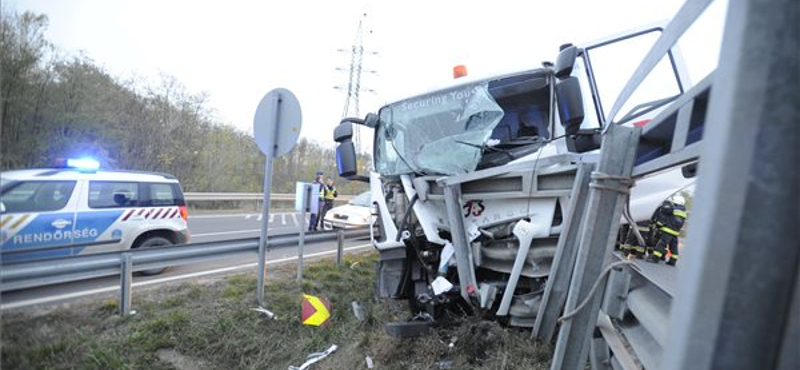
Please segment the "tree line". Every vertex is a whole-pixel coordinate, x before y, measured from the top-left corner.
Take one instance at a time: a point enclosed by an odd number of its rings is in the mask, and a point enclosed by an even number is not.
[[[65,55],[43,36],[48,24],[47,16],[39,14],[3,12],[0,22],[0,166],[2,170],[51,166],[56,159],[85,155],[95,157],[104,168],[164,172],[175,175],[181,182],[185,191],[230,192],[260,192],[263,188],[265,158],[251,135],[217,121],[206,101],[206,94],[191,94],[175,77],[163,76],[157,86],[148,86],[135,79],[122,80],[110,74],[85,55]],[[294,192],[296,181],[311,181],[316,170],[322,170],[326,176],[335,174],[335,150],[302,138],[292,152],[274,160],[273,192]],[[336,181],[342,194],[354,194],[367,189],[365,184],[343,181]],[[370,157],[365,154],[361,160],[364,174],[370,165]]]

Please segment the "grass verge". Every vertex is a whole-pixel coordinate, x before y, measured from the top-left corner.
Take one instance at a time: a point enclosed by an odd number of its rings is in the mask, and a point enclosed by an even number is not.
[[[329,260],[308,264],[301,283],[294,280],[294,266],[289,265],[270,270],[265,293],[269,309],[277,314],[277,320],[267,320],[262,314],[249,310],[254,306],[256,277],[253,273],[230,276],[213,282],[188,283],[134,291],[134,307],[139,313],[123,318],[116,314],[116,300],[89,301],[37,315],[33,312],[5,314],[2,319],[2,369],[287,369],[290,365],[299,366],[310,353],[322,351],[336,343],[340,348],[327,358],[313,365],[312,369],[366,369],[365,356],[371,356],[377,369],[548,369],[552,348],[530,340],[530,331],[521,331],[474,318],[466,318],[439,328],[427,336],[411,339],[398,339],[387,336],[382,325],[385,320],[403,314],[405,309],[396,302],[377,302],[373,299],[374,253],[346,257],[342,266],[338,267]],[[323,329],[300,324],[301,293],[326,297],[332,304],[331,323]],[[351,312],[351,301],[359,301],[365,310],[366,320],[358,321]]]

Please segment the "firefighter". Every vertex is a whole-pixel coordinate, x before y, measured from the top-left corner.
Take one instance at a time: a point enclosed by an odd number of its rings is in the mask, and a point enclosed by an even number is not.
[[[333,179],[329,178],[326,183],[322,188],[320,192],[321,199],[323,200],[322,208],[319,219],[319,222],[321,226],[323,225],[325,216],[328,211],[333,208],[335,198],[338,197],[338,192],[334,184]]]
[[[624,239],[620,245],[620,250],[627,256],[632,256],[636,258],[642,258],[645,256],[646,250],[649,244],[651,226],[650,228],[651,223],[648,219],[648,221],[637,222],[636,226],[639,232],[646,244],[642,246],[635,234],[634,230],[629,226],[627,230],[627,234],[625,235]]]
[[[665,201],[656,211],[652,220],[651,229],[653,233],[653,248],[652,253],[648,256],[647,261],[657,263],[661,260],[665,260],[668,265],[675,265],[679,257],[678,242],[679,235],[687,216],[686,210],[684,203],[683,197],[676,196],[669,200]]]

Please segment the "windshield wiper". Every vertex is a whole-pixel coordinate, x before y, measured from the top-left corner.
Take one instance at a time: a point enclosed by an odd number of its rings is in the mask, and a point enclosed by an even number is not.
[[[508,150],[494,147],[486,145],[487,144],[480,145],[460,140],[453,140],[456,142],[465,145],[480,149],[483,151],[488,151],[498,153],[502,153],[506,155],[511,159],[516,159],[514,155]]]

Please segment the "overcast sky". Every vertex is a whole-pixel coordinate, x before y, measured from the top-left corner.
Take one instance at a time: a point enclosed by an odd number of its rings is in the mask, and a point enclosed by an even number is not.
[[[379,55],[365,54],[363,69],[377,71],[362,76],[362,85],[377,92],[362,92],[361,114],[376,110],[385,103],[452,83],[452,66],[465,64],[471,76],[484,76],[539,67],[542,60],[554,60],[560,43],[570,42],[578,44],[650,23],[669,20],[683,4],[683,0],[659,0],[445,1],[303,1],[33,0],[11,0],[4,3],[5,10],[45,13],[51,22],[46,36],[63,52],[70,54],[82,52],[118,78],[136,77],[156,82],[161,74],[174,76],[193,93],[206,92],[219,121],[252,133],[253,118],[257,104],[265,93],[276,87],[288,88],[299,97],[303,113],[302,135],[332,146],[332,131],[342,115],[346,95],[333,87],[347,85],[347,74],[335,68],[349,68],[350,54],[336,51],[351,48],[359,21],[364,20],[364,48]],[[716,0],[680,44],[693,79],[697,81],[716,66],[726,1]]]

